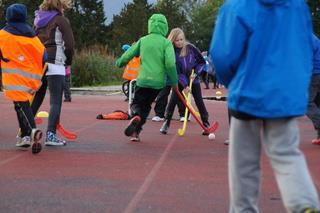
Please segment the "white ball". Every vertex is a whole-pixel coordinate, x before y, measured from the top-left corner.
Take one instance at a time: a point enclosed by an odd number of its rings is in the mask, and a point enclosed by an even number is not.
[[[215,135],[214,133],[210,133],[208,136],[209,141],[210,140],[214,140],[216,136]]]

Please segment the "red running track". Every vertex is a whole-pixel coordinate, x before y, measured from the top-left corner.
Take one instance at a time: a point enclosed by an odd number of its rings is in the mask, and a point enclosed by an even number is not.
[[[167,135],[162,135],[158,132],[162,124],[148,120],[141,135],[142,143],[133,143],[122,133],[128,121],[114,121],[96,120],[96,115],[100,113],[107,113],[117,109],[127,110],[127,103],[122,95],[102,96],[88,96],[74,95],[71,103],[63,103],[62,124],[68,129],[74,131],[78,134],[78,139],[74,141],[69,141],[66,147],[44,147],[43,151],[37,155],[31,154],[31,149],[26,151],[15,147],[15,138],[17,130],[17,122],[12,103],[4,99],[0,92],[0,116],[1,120],[0,133],[0,206],[1,212],[151,212],[209,212],[228,212],[227,158],[228,148],[222,143],[227,137],[228,131],[227,114],[225,102],[205,100],[211,119],[217,119],[220,124],[215,141],[209,141],[207,137],[201,135],[201,128],[193,121],[189,122],[185,136],[181,137],[176,134],[178,129],[183,124],[175,120]],[[262,182],[262,190],[259,203],[261,212],[285,212],[271,169],[267,160],[264,155],[262,162],[263,171]],[[299,119],[300,123],[302,140],[301,146],[306,155],[311,172],[318,188],[320,187],[320,146],[312,145],[310,141],[315,134],[311,122],[304,117]],[[49,110],[47,97],[41,110]],[[207,95],[214,95],[213,90],[202,90]],[[46,121],[38,127],[45,131]]]

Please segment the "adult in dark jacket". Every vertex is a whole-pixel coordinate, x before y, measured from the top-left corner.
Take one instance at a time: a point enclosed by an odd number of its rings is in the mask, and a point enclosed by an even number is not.
[[[74,49],[74,39],[72,30],[68,20],[63,16],[64,10],[70,6],[65,1],[57,0],[44,0],[40,6],[40,10],[36,11],[34,23],[36,32],[40,39],[47,49],[48,55],[48,69],[44,78],[42,86],[35,96],[32,106],[35,115],[43,101],[46,91],[47,86],[49,86],[50,96],[50,110],[45,145],[52,146],[58,146],[65,145],[67,142],[57,137],[56,132],[56,127],[60,120],[60,116],[62,103],[62,99],[65,80],[65,66],[71,66]]]

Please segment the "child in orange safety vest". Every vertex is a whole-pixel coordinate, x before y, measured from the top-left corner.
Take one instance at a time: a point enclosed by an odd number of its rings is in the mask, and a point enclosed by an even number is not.
[[[20,130],[20,134],[17,138],[16,147],[28,147],[32,144],[32,152],[35,154],[41,152],[41,145],[40,140],[42,136],[42,132],[36,128],[34,117],[30,106],[34,93],[40,88],[44,70],[43,65],[46,59],[46,53],[45,48],[41,42],[35,34],[34,30],[26,23],[27,13],[27,9],[25,5],[21,4],[11,4],[6,11],[6,19],[7,23],[5,27],[0,30],[0,66],[2,73],[2,83],[5,97],[13,101],[19,124]]]
[[[121,76],[125,79],[130,81],[136,79],[138,76],[138,74],[140,66],[140,57],[133,57],[128,63],[125,68],[124,71],[123,76]],[[126,44],[122,46],[122,49],[124,52],[128,50],[131,46],[127,44]]]

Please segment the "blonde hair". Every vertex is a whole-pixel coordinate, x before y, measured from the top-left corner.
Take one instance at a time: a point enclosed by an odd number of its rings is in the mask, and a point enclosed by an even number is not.
[[[168,36],[168,38],[172,43],[176,40],[179,35],[182,35],[184,40],[182,50],[181,48],[180,56],[184,57],[185,56],[187,55],[187,47],[188,43],[185,38],[185,35],[182,29],[180,28],[173,28]]]
[[[56,10],[60,12],[61,13],[63,13],[63,10],[68,9],[72,7],[72,0],[44,0],[40,6],[40,10]]]

